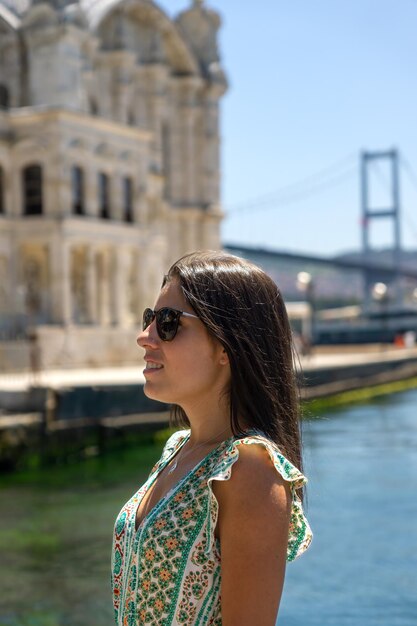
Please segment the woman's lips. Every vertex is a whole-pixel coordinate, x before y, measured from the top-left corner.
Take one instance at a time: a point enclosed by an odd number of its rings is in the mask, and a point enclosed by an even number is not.
[[[152,374],[160,371],[163,369],[163,365],[159,363],[152,361],[146,361],[145,369],[144,370],[144,374]]]

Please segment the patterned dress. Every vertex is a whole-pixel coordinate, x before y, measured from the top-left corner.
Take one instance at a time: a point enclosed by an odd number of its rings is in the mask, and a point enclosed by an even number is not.
[[[222,626],[220,605],[221,563],[220,542],[214,534],[218,512],[218,503],[213,493],[211,481],[229,479],[241,445],[259,444],[265,447],[276,469],[285,480],[290,482],[293,499],[286,561],[291,561],[307,549],[312,539],[312,534],[295,489],[306,483],[307,479],[280,453],[276,445],[258,430],[250,429],[244,438],[229,438],[214,449],[180,480],[150,511],[135,531],[136,512],[142,499],[159,474],[190,436],[190,430],[176,431],[165,444],[161,457],[152,469],[147,481],[124,506],[117,517],[114,530],[111,577],[116,626]]]

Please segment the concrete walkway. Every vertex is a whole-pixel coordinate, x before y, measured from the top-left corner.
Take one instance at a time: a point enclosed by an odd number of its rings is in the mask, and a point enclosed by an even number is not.
[[[29,372],[0,374],[0,391],[24,391],[33,386],[37,386],[48,387],[56,389],[77,386],[93,386],[98,385],[102,386],[113,385],[133,384],[137,383],[141,385],[144,381],[143,371],[143,364],[138,366],[101,368],[89,368],[57,370],[43,370],[35,375]]]
[[[321,353],[320,348],[310,356],[301,358],[301,365],[303,370],[319,369],[332,367],[333,368],[343,367],[368,363],[393,362],[405,362],[417,358],[417,347],[412,349],[396,348],[389,346],[382,346],[377,350],[370,351],[365,349],[357,352],[344,351],[341,348],[338,352]]]
[[[100,386],[140,384],[144,384],[143,369],[143,364],[139,363],[137,365],[126,367],[92,368],[57,370],[45,370],[35,375],[29,372],[21,373],[0,373],[0,391],[20,392],[26,390],[35,385],[57,389],[75,386]],[[308,371],[331,367],[335,368],[358,364],[381,362],[397,362],[401,361],[405,363],[409,360],[417,358],[417,347],[412,349],[397,349],[383,346],[376,350],[363,349],[356,352],[350,350],[326,351],[321,352],[318,347],[311,356],[300,359],[303,370]]]

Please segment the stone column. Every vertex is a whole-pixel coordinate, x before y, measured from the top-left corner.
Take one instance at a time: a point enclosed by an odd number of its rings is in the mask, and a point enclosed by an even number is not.
[[[3,254],[3,252],[0,248],[0,313],[10,313],[17,310],[16,308],[10,307],[12,290],[11,285],[18,285],[16,280],[10,281],[12,271],[13,273],[13,265],[11,262],[10,254]],[[11,271],[7,269],[10,267]]]
[[[103,326],[109,325],[111,317],[110,304],[110,267],[109,250],[102,250],[99,257],[98,288],[99,293],[98,302],[98,315],[99,323]]]
[[[147,299],[145,306],[149,306],[153,307],[156,299],[160,291],[163,275],[168,270],[166,262],[168,242],[166,237],[159,235],[155,235],[150,237],[144,250],[145,255],[144,272],[144,282]]]
[[[9,301],[11,307],[11,311],[22,313],[24,312],[24,298],[21,274],[19,247],[16,242],[14,245],[10,247],[9,252],[6,256],[7,262],[5,269],[8,270],[8,282],[6,288],[10,298]],[[49,290],[51,291],[52,286],[50,283]]]
[[[62,268],[61,279],[62,283],[61,287],[62,293],[62,316],[64,325],[70,325],[72,322],[72,301],[70,277],[71,265],[71,248],[68,243],[64,242],[61,253],[62,255]]]
[[[88,315],[90,323],[95,324],[97,323],[97,285],[96,278],[95,255],[94,247],[88,247],[86,253],[86,262],[87,284],[87,303]]]
[[[146,85],[146,80],[144,77],[144,66],[140,65],[135,67],[133,80],[134,82],[133,110],[135,115],[135,126],[142,128],[147,128],[147,118],[146,95],[144,89],[144,85]]]
[[[104,272],[103,291],[104,289],[103,298],[103,323],[108,326],[111,322],[112,316],[111,306],[112,308],[111,295],[111,274],[112,276],[111,257],[110,250],[106,250],[104,257]]]
[[[196,250],[199,246],[198,228],[199,224],[200,216],[198,210],[187,209],[183,211],[183,245],[184,247],[180,254],[188,253]]]
[[[62,146],[55,145],[53,150],[43,171],[43,189],[45,198],[44,205],[44,213],[48,213],[57,216],[66,216],[71,214],[72,208],[72,163],[63,161],[61,154]]]
[[[146,250],[139,249],[137,257],[136,278],[137,300],[139,309],[136,313],[136,318],[138,322],[141,322],[143,309],[147,307],[152,307],[154,303],[149,300],[148,286],[147,281],[147,264],[146,266],[147,255]]]
[[[199,202],[198,194],[199,163],[200,159],[197,149],[196,123],[201,112],[198,103],[198,96],[203,84],[201,79],[197,77],[177,77],[170,82],[173,95],[173,109],[171,119],[170,138],[172,157],[170,165],[170,188],[172,200],[179,204],[193,205]]]
[[[146,81],[147,89],[146,97],[147,119],[147,128],[152,131],[151,152],[151,167],[156,171],[161,172],[163,167],[162,152],[162,127],[166,112],[166,91],[169,78],[169,73],[168,66],[160,62],[145,65],[142,72],[142,77]]]
[[[186,156],[184,166],[186,173],[185,180],[186,186],[184,190],[184,198],[189,205],[192,205],[196,203],[196,173],[197,175],[196,166],[195,139],[194,134],[196,115],[196,110],[194,106],[184,106],[182,110],[185,146],[185,154]]]
[[[133,192],[133,219],[134,223],[139,224],[144,224],[146,220],[146,190],[145,185],[141,182],[139,182],[135,176],[132,176]]]
[[[67,242],[63,242],[56,238],[49,248],[49,274],[51,282],[51,287],[52,301],[51,305],[52,313],[52,321],[66,325],[70,325],[72,321],[72,311],[70,273],[70,255],[71,251],[70,246]]]
[[[128,251],[122,248],[114,249],[114,255],[112,289],[112,300],[114,304],[113,311],[113,319],[116,325],[123,327],[127,326],[128,318],[127,304],[128,298],[128,286],[129,256]]]
[[[220,223],[224,216],[219,206],[217,205],[212,205],[207,209],[206,213],[202,215],[200,242],[197,246],[203,249],[219,250],[222,249],[220,234]]]
[[[90,166],[86,164],[84,168],[85,184],[85,198],[86,214],[95,217],[99,216],[98,184],[98,177],[97,168],[94,164]]]
[[[97,61],[99,68],[100,82],[102,86],[102,92],[100,95],[100,109],[104,116],[123,124],[128,123],[132,96],[132,87],[134,79],[135,69],[136,55],[132,52],[120,49],[112,50],[100,51]],[[120,46],[125,46],[122,35],[120,42]]]
[[[183,251],[182,238],[182,234],[184,226],[184,223],[181,216],[181,212],[177,210],[171,210],[168,215],[167,229],[169,233],[169,238],[170,244],[167,251],[168,254],[167,259],[167,266],[169,266],[181,256]]]
[[[221,94],[221,90],[211,87],[207,94],[204,108],[205,130],[204,143],[205,141],[204,160],[205,170],[204,201],[209,204],[215,204],[219,202],[220,192],[220,150],[219,127],[219,98]]]
[[[118,169],[118,164],[114,162],[112,169],[113,175],[109,176],[110,192],[110,197],[109,201],[110,205],[110,214],[112,219],[116,220],[123,221],[124,217],[124,194],[123,183],[124,175],[121,175]]]

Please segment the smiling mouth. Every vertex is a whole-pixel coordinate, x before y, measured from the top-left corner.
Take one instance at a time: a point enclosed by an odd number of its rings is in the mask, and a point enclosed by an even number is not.
[[[147,362],[145,367],[145,371],[149,372],[150,371],[157,371],[163,369],[163,365],[155,363],[149,362]]]

